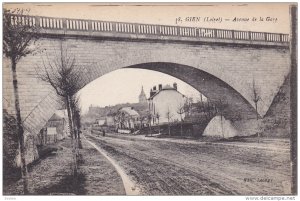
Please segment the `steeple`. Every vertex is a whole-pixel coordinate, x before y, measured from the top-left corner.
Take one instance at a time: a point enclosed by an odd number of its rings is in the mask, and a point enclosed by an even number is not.
[[[141,92],[139,96],[139,103],[146,103],[147,101],[146,96],[144,90],[142,85],[142,87]]]

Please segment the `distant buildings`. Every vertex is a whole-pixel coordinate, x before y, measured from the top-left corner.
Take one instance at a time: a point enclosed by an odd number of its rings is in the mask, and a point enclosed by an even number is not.
[[[151,121],[151,125],[164,124],[168,122],[172,123],[175,122],[179,122],[185,118],[186,112],[184,111],[186,102],[186,97],[177,90],[177,85],[175,82],[172,86],[159,84],[157,89],[155,85],[150,91],[149,98],[147,99],[143,86],[141,89],[141,91],[138,97],[139,103],[132,103],[120,104],[112,106],[100,107],[90,107],[87,115],[84,116],[85,120],[89,119],[93,121],[89,125],[95,125],[104,127],[108,127],[114,130],[127,130],[131,132],[150,126],[149,125]]]
[[[116,113],[115,112],[111,112],[111,111],[107,113],[107,114],[100,117],[96,119],[96,124],[99,126],[106,126],[111,127],[115,125],[115,117]]]
[[[99,126],[104,126],[106,123],[106,118],[105,117],[101,117],[97,119],[96,120],[96,124]]]
[[[68,134],[69,136],[69,126],[68,122],[67,111],[65,110],[57,110],[51,117],[48,121],[43,129],[42,128],[38,136],[38,144],[41,145],[45,144],[54,143],[58,140],[64,139]]]
[[[119,104],[112,106],[99,107],[95,106],[90,106],[87,114],[83,118],[82,122],[86,125],[95,125],[110,128],[110,130],[127,129],[132,131],[140,128],[146,126],[147,123],[145,118],[142,118],[148,113],[148,105],[146,95],[144,91],[143,86],[138,97],[139,101],[138,103],[129,103]]]
[[[138,112],[131,107],[122,107],[117,113],[115,117],[117,129],[125,129],[134,130],[140,127],[140,116]]]
[[[155,85],[150,91],[150,98],[148,99],[149,109],[149,110],[152,115],[152,124],[159,124],[168,122],[181,121],[181,118],[184,119],[185,115],[183,111],[186,97],[178,91],[177,88],[177,84],[175,83],[174,82],[173,86],[168,85],[162,86],[162,84],[159,84],[157,89]]]
[[[106,116],[106,125],[110,127],[115,125],[115,113],[109,112]]]

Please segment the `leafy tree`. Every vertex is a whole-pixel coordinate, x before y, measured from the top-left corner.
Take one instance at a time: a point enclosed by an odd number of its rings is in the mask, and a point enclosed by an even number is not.
[[[20,149],[21,165],[21,170],[23,181],[23,188],[24,194],[28,194],[27,164],[26,163],[25,155],[24,134],[24,130],[21,117],[21,113],[20,104],[18,84],[17,73],[17,65],[20,60],[24,57],[34,52],[35,49],[30,48],[30,45],[35,42],[38,38],[38,33],[39,29],[34,24],[32,19],[28,15],[29,10],[15,9],[17,10],[8,10],[4,9],[3,20],[3,53],[6,57],[10,59],[12,73],[13,79],[13,87],[15,102],[15,108],[17,125],[17,129],[19,145]],[[23,18],[19,18],[22,14]]]

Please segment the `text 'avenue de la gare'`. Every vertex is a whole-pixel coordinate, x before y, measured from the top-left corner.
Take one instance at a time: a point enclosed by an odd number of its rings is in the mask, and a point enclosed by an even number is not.
[[[279,20],[278,19],[277,17],[235,17],[231,18],[215,17],[201,17],[194,16],[190,17],[180,17],[176,18],[176,24],[178,24],[184,22],[206,22],[213,23],[230,22],[270,22],[275,23]]]

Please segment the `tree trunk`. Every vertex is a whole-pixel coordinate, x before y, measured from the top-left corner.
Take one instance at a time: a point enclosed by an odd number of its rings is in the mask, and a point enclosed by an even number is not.
[[[257,102],[255,102],[256,117],[258,121],[259,116],[258,118],[258,113]]]
[[[168,132],[169,136],[171,136],[170,131],[170,124],[168,122]]]
[[[72,114],[71,103],[70,98],[71,97],[67,96],[67,110],[68,114],[69,124],[71,139],[72,148],[73,164],[73,175],[76,176],[77,174],[77,165],[76,148],[76,143],[74,139],[74,128]]]
[[[183,136],[182,125],[182,120],[180,124],[181,126],[181,136]]]
[[[75,145],[76,160],[77,158],[78,160],[79,154],[79,133],[78,124],[76,120],[75,104],[71,104],[72,117],[74,129]]]
[[[182,114],[180,114],[181,121],[180,126],[181,124],[181,136],[183,136],[182,125],[183,121],[182,116]]]
[[[158,127],[159,133],[160,135],[160,130],[159,119],[158,120]]]
[[[258,108],[257,110],[258,106],[257,108],[257,102],[255,102],[256,118],[257,122],[257,128],[258,126],[258,118],[259,120],[258,113]],[[258,144],[260,141],[260,133],[259,132],[257,133],[258,139]]]
[[[27,166],[25,156],[25,150],[24,135],[24,131],[22,123],[20,109],[19,98],[18,85],[17,80],[16,63],[13,58],[12,60],[11,58],[12,65],[13,83],[15,102],[16,117],[17,123],[17,129],[19,145],[20,150],[21,166],[21,170],[23,182],[23,190],[25,195],[28,194],[28,185],[27,170]]]
[[[221,113],[221,130],[223,138],[225,138],[224,134],[223,123],[223,118]]]
[[[151,123],[151,119],[150,121],[149,127],[150,129],[150,136],[152,136],[152,130]]]

